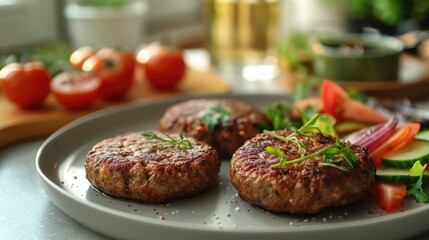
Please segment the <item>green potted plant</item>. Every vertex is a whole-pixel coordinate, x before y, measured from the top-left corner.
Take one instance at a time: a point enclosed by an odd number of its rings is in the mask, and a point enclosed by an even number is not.
[[[411,31],[422,29],[426,29],[429,21],[428,12],[429,14],[429,0],[352,0],[348,0],[348,5],[351,17],[349,24],[350,31],[358,31],[365,27],[370,27],[375,28],[384,34],[393,35],[402,34]]]
[[[67,23],[69,37],[72,45],[75,48],[86,45],[106,46],[117,47],[127,47],[136,48],[141,42],[144,31],[144,18],[147,7],[145,0],[70,0],[66,5],[64,9],[64,13]]]

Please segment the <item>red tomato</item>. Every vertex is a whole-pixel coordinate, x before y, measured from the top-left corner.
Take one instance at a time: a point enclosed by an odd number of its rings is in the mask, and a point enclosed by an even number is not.
[[[334,117],[337,121],[338,122],[342,120],[343,120],[342,115],[342,104],[341,104],[344,100],[349,98],[346,92],[339,86],[331,81],[325,80],[322,82],[321,89],[321,96],[323,104],[322,105],[322,112],[330,115]]]
[[[179,83],[183,78],[186,72],[186,64],[184,60],[182,52],[178,50],[174,50],[169,48],[164,47],[158,44],[151,44],[138,52],[137,57],[137,61],[144,70],[147,79],[153,87],[160,89],[169,90],[176,88]]]
[[[51,89],[59,103],[66,108],[71,109],[81,109],[90,107],[98,98],[100,93],[101,81],[95,76],[86,73],[80,72],[75,72],[71,73],[65,72],[55,76],[52,80],[50,85]]]
[[[402,206],[402,202],[404,198],[407,194],[405,184],[399,183],[389,183],[375,182],[371,190],[371,192],[375,197],[378,204],[381,208],[387,212],[392,211]]]
[[[84,63],[86,60],[97,52],[94,48],[88,46],[84,46],[75,50],[70,56],[70,60],[69,58],[70,63],[74,68],[78,69],[82,69],[82,67]]]
[[[119,99],[125,96],[126,92],[128,91],[132,84],[134,76],[135,64],[135,60],[134,53],[125,51],[118,52],[113,49],[105,48],[106,49],[101,49],[94,55],[88,58],[84,63],[82,67],[84,71],[93,73],[102,81],[101,90],[101,94],[104,99],[114,100],[115,99]]]
[[[363,103],[352,99],[347,94],[341,87],[333,82],[328,80],[324,80],[321,85],[322,111],[323,113],[327,113],[336,118],[337,122],[345,120],[351,120],[360,122],[373,123],[380,123],[388,121],[383,115],[372,109]]]
[[[12,63],[4,67],[0,72],[0,78],[2,91],[7,98],[12,102],[23,108],[32,108],[42,104],[49,93],[50,74],[44,65],[38,62],[33,62],[24,64]]]

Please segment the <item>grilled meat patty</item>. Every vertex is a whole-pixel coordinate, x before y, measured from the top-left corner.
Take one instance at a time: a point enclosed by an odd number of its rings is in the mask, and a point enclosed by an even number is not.
[[[242,198],[252,204],[272,212],[303,214],[313,214],[328,209],[348,205],[362,198],[367,192],[375,179],[375,165],[366,150],[356,145],[350,146],[350,151],[356,155],[357,159],[356,165],[348,171],[344,171],[328,166],[321,166],[317,164],[323,160],[323,156],[313,157],[298,163],[289,164],[282,168],[271,168],[270,166],[279,162],[281,157],[266,152],[265,147],[270,146],[281,149],[289,160],[300,158],[296,142],[284,142],[265,133],[260,134],[248,141],[234,154],[230,164],[231,168],[230,174],[232,183]],[[306,156],[335,143],[335,139],[326,135],[318,134],[314,137],[304,137],[298,135],[298,139],[302,141],[307,148]],[[275,131],[280,136],[289,136],[292,132],[288,130]],[[346,160],[335,163],[339,166],[348,167]]]
[[[172,133],[182,133],[187,136],[190,136],[207,143],[216,149],[221,157],[230,158],[235,151],[247,140],[255,136],[259,131],[258,124],[263,121],[268,122],[267,117],[255,108],[245,103],[236,100],[226,99],[195,99],[174,105],[168,109],[160,121],[159,127],[161,131]]]
[[[142,136],[141,132],[132,132],[104,140],[96,144],[87,155],[85,167],[88,179],[95,188],[110,196],[141,201],[151,203],[162,203],[171,199],[192,196],[208,188],[217,180],[220,169],[220,161],[216,151],[209,145],[191,138],[187,138],[192,142],[192,148],[187,148],[183,146],[165,144],[159,140],[152,140]],[[179,139],[179,135],[171,134],[172,138]],[[157,136],[164,136],[158,132]]]

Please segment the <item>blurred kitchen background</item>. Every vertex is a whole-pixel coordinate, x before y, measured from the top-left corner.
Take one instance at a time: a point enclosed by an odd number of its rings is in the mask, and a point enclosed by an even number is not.
[[[258,41],[242,39],[241,35],[249,33],[234,30],[242,24],[238,18],[244,17],[238,15],[226,22],[220,23],[213,20],[223,14],[236,13],[244,10],[223,8],[221,4],[246,4],[258,7],[248,10],[250,14],[247,19],[253,21],[247,27],[252,31],[258,28],[263,21],[265,25],[275,28],[274,41],[270,40],[272,33],[258,32],[255,38],[265,38],[260,34],[270,34],[260,48],[275,50],[276,63],[284,69],[293,71],[295,75],[307,77],[311,74],[312,51],[309,40],[315,34],[324,34],[365,33],[392,36],[407,36],[402,38],[409,46],[408,52],[421,56],[427,53],[426,48],[419,48],[427,37],[425,30],[429,28],[429,0],[252,0],[97,0],[0,0],[0,49],[2,53],[52,42],[63,41],[73,48],[88,44],[107,44],[98,42],[97,38],[105,39],[112,38],[110,44],[122,47],[126,46],[136,48],[140,45],[156,40],[160,40],[172,46],[180,48],[197,48],[208,49],[211,55],[211,61],[218,61],[213,57],[219,53],[210,48],[214,45],[225,50],[222,39],[213,39],[213,31],[217,30],[224,39],[229,34],[238,34],[232,41],[242,44],[247,41]],[[255,73],[265,70],[259,67],[265,63],[258,62],[258,70],[240,74],[243,79],[247,76],[256,77]],[[265,6],[266,10],[265,15],[258,13]],[[97,13],[100,20],[96,23],[94,19]],[[211,14],[213,9],[217,10],[216,15]],[[270,69],[273,78],[278,77]],[[412,36],[402,35],[412,32]],[[100,30],[99,36],[93,35]],[[235,44],[228,47],[234,48]]]
[[[173,1],[163,0],[147,0],[139,1],[117,0],[82,1],[78,0],[74,1],[56,0],[0,0],[0,29],[1,33],[0,44],[0,48],[15,47],[23,47],[54,40],[62,39],[69,40],[68,26],[66,16],[66,8],[68,4],[80,4],[83,6],[93,6],[100,9],[107,8],[110,3],[113,7],[120,5],[124,2],[142,2],[145,6],[144,14],[140,18],[134,20],[142,22],[141,37],[142,42],[146,40],[146,36],[154,36],[154,35],[167,32],[173,35],[180,41],[181,35],[189,35],[188,31],[197,33],[201,31],[202,17],[202,2],[198,0],[177,0]],[[77,18],[77,12],[71,18]],[[180,31],[183,34],[175,34]],[[82,15],[83,18],[90,17]]]
[[[236,2],[279,2],[280,19],[279,30],[280,35],[288,31],[340,31],[361,32],[369,28],[375,28],[385,34],[398,35],[414,30],[426,29],[429,23],[428,9],[429,1],[425,0],[380,0],[374,1],[366,0],[292,0],[237,0]],[[0,40],[0,48],[26,46],[50,40],[63,39],[69,39],[67,28],[67,21],[64,13],[65,5],[75,3],[85,5],[96,5],[121,4],[121,2],[135,2],[135,0],[100,0],[96,1],[86,0],[0,0],[0,31],[2,32]],[[146,6],[144,14],[139,20],[143,22],[142,29],[142,42],[148,36],[164,33],[181,44],[191,44],[193,39],[202,38],[204,26],[204,5],[210,1],[192,0],[142,0]],[[230,0],[219,0],[219,2],[235,2]]]

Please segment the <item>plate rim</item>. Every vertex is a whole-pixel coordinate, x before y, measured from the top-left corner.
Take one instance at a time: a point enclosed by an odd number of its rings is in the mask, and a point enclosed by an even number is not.
[[[82,200],[59,186],[48,177],[41,168],[42,161],[41,157],[51,142],[65,133],[86,122],[95,121],[99,118],[112,114],[136,108],[143,108],[148,105],[178,102],[196,98],[207,98],[220,97],[237,98],[257,96],[260,97],[267,96],[277,98],[281,97],[290,99],[290,96],[280,93],[263,93],[259,94],[237,93],[216,93],[212,94],[203,94],[180,96],[167,97],[160,99],[149,99],[141,100],[121,106],[117,106],[92,112],[69,123],[52,134],[44,141],[38,150],[36,156],[35,163],[38,175],[44,183],[44,191],[54,191],[50,194],[58,194],[85,207],[98,211],[103,214],[111,214],[116,217],[146,224],[201,232],[223,233],[232,234],[236,236],[243,234],[266,233],[282,233],[280,234],[328,231],[335,230],[339,228],[349,229],[366,227],[382,223],[399,221],[412,215],[420,214],[429,210],[429,204],[413,209],[396,213],[388,214],[384,214],[376,218],[355,220],[351,222],[347,221],[327,224],[302,226],[298,228],[280,228],[277,226],[264,226],[263,228],[239,229],[221,229],[213,227],[209,227],[202,229],[194,224],[190,223],[163,221],[158,221],[154,222],[153,220],[143,216],[138,216],[115,209],[105,207],[92,202]],[[69,216],[58,203],[54,202],[48,193],[51,201],[64,212]]]

